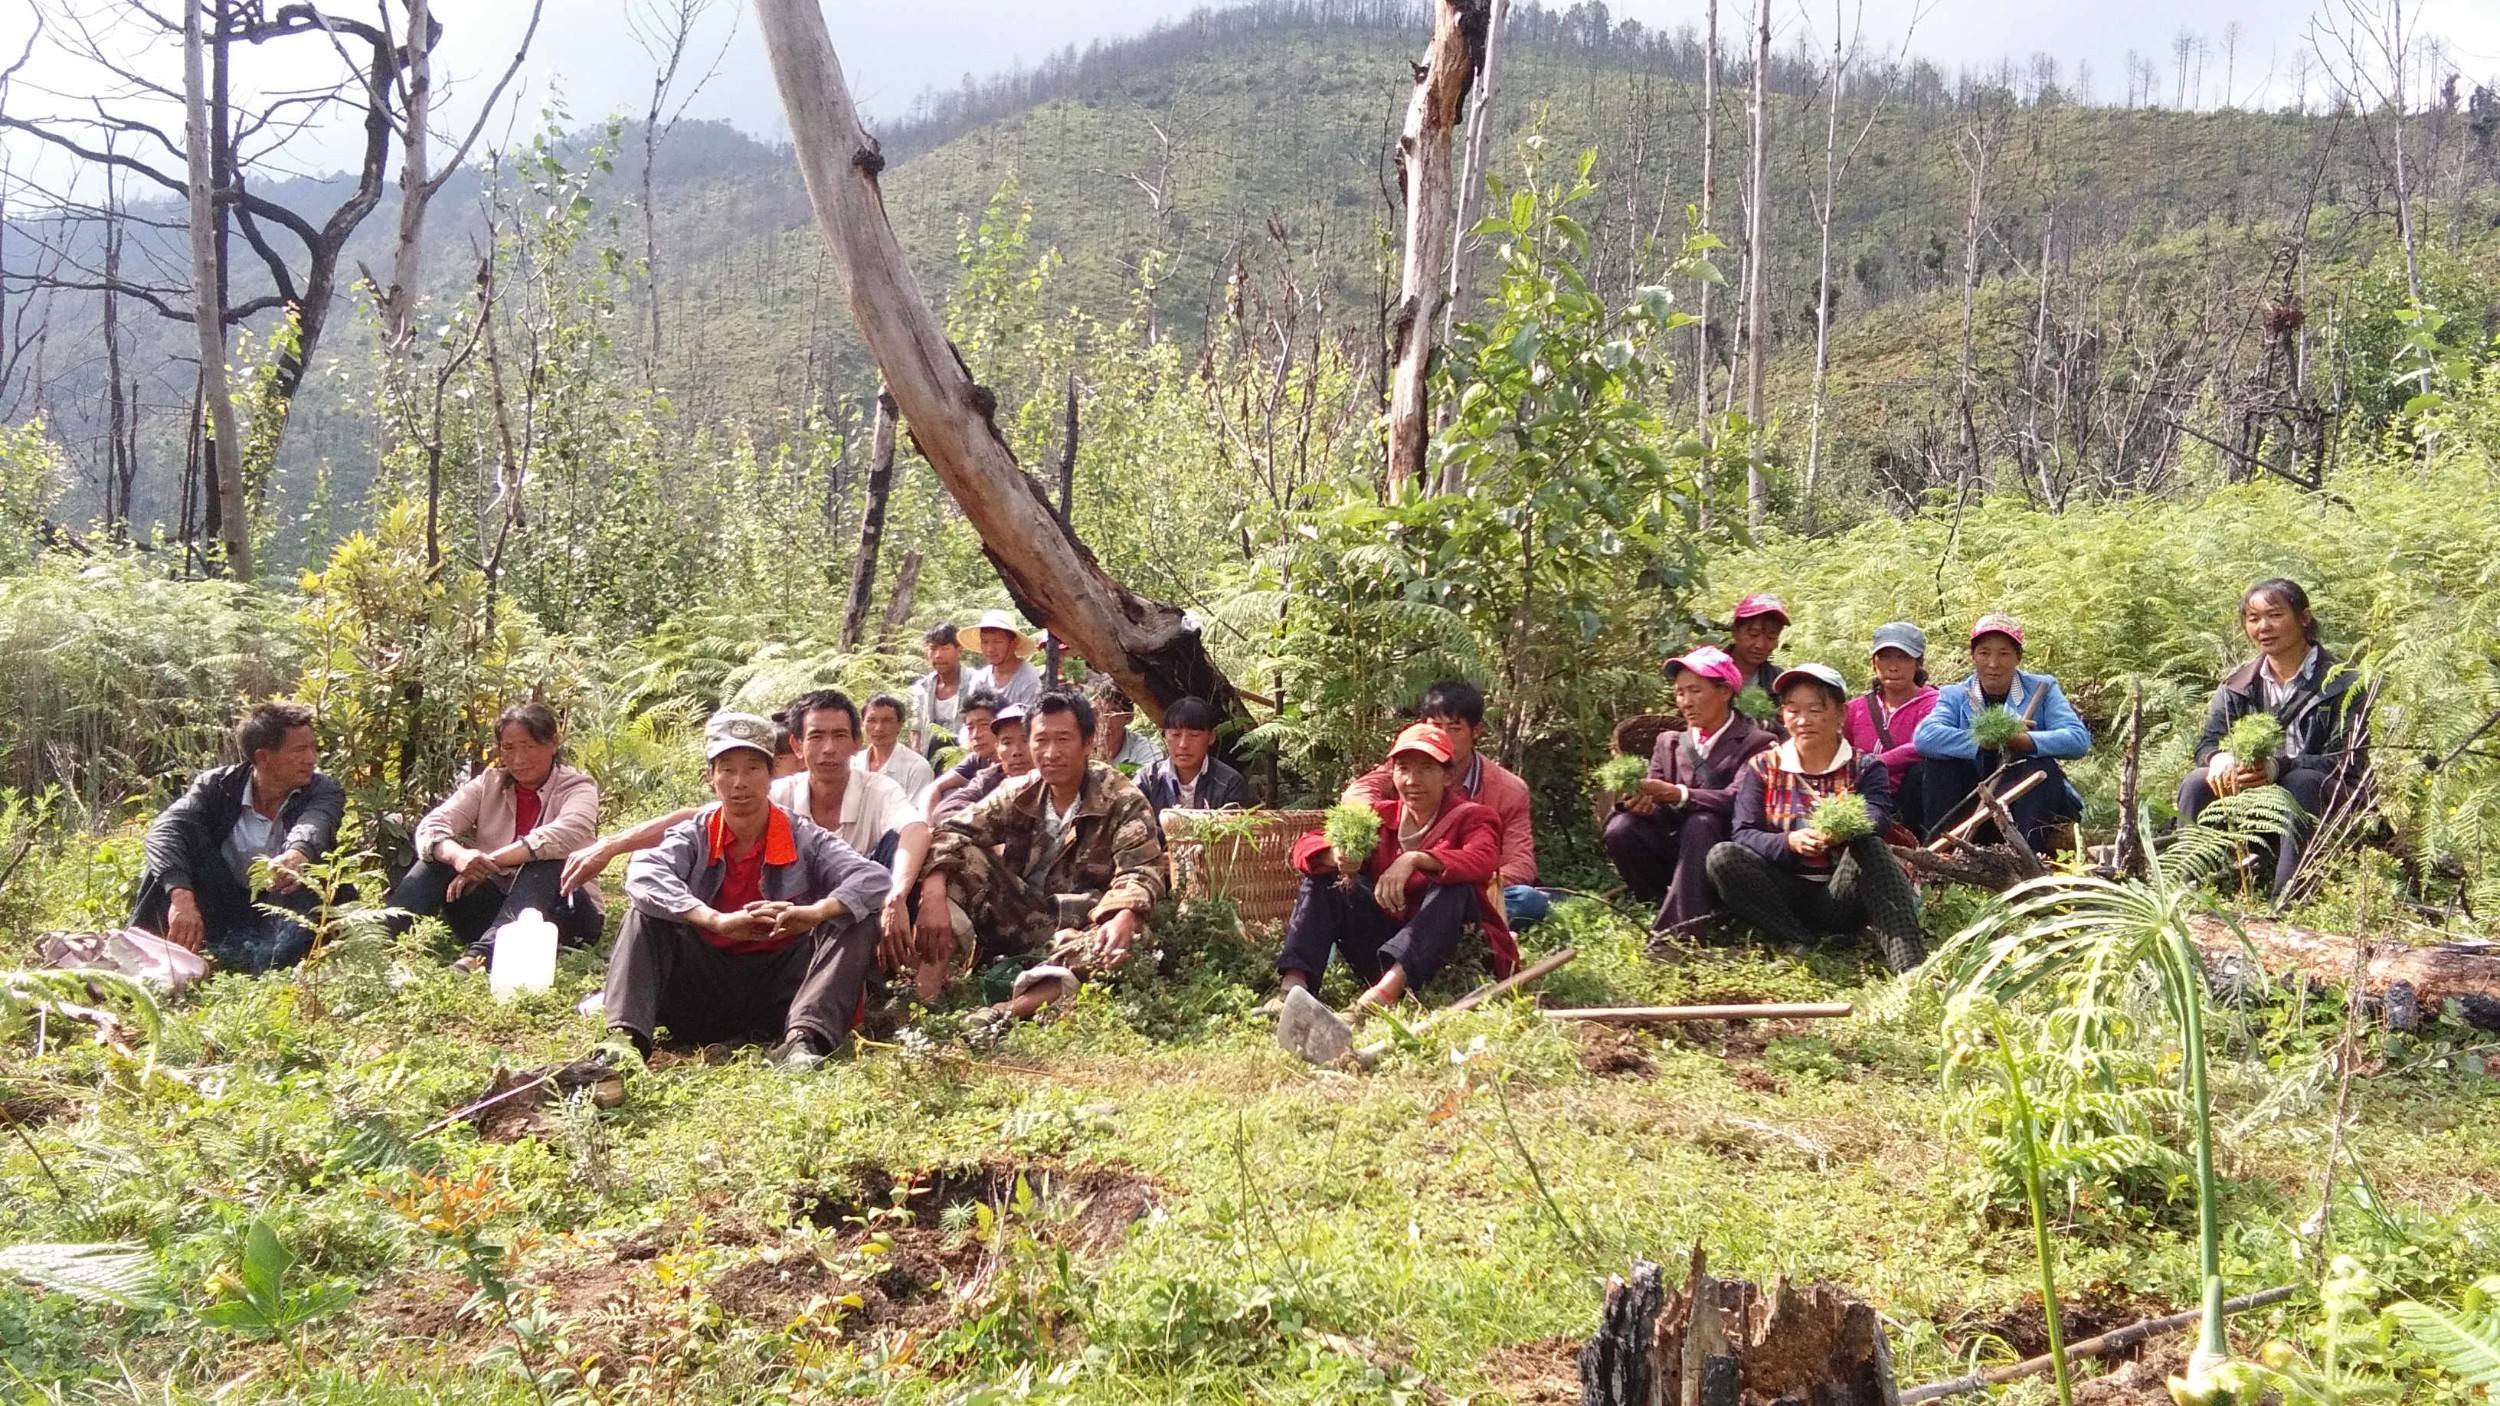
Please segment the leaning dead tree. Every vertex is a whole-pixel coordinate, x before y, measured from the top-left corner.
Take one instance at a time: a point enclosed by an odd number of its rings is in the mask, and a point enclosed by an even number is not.
[[[1238,695],[1207,653],[1197,628],[1175,606],[1142,598],[1109,577],[1053,510],[1038,483],[1023,470],[994,424],[995,396],[975,380],[931,311],[886,216],[878,177],[885,164],[877,143],[862,129],[817,0],[756,0],[757,13],[807,188],[855,320],[918,449],[977,530],[988,556],[1019,607],[1112,678],[1155,717],[1180,696],[1200,696],[1229,714],[1241,711]]]
[[[1389,330],[1392,361],[1387,481],[1392,493],[1422,480],[1431,427],[1426,382],[1441,303],[1451,268],[1453,199],[1457,186],[1452,157],[1453,141],[1472,81],[1484,57],[1490,0],[1434,0],[1435,28],[1423,62],[1414,67],[1414,89],[1397,150],[1405,213],[1402,293]]]

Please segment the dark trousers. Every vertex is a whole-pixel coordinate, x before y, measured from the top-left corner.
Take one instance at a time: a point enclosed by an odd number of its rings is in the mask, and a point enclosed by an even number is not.
[[[1686,934],[1702,928],[1717,907],[1706,869],[1709,851],[1729,839],[1729,825],[1726,817],[1706,812],[1680,813],[1662,808],[1647,817],[1620,810],[1608,819],[1601,836],[1602,844],[1637,901],[1660,904],[1652,927],[1659,933]]]
[[[485,956],[492,951],[492,933],[527,909],[536,909],[556,925],[562,945],[583,948],[595,944],[601,935],[602,916],[580,890],[570,896],[558,895],[562,861],[548,860],[525,863],[515,874],[509,891],[491,883],[476,884],[455,900],[446,897],[457,871],[436,860],[422,860],[409,869],[392,889],[387,902],[409,916],[392,919],[393,933],[404,933],[417,917],[439,916],[472,955]]]
[[[809,1032],[829,1046],[838,1046],[850,1031],[875,954],[879,926],[875,915],[828,925],[783,948],[758,952],[726,952],[688,925],[629,909],[608,961],[604,1001],[607,1022],[651,1039],[662,1027],[680,1042],[770,1041],[795,1030]]]
[[[1401,923],[1380,907],[1368,886],[1341,887],[1334,876],[1306,876],[1286,927],[1283,947],[1276,964],[1279,972],[1302,972],[1315,984],[1325,972],[1333,948],[1366,986],[1376,983],[1392,963],[1404,968],[1410,989],[1420,990],[1450,962],[1473,910],[1472,891],[1456,884],[1426,887],[1423,898]]]
[[[304,920],[318,908],[319,897],[307,887],[255,896],[233,876],[221,853],[195,865],[192,894],[204,928],[203,952],[220,967],[256,976],[300,962],[312,947],[314,931]],[[146,873],[129,925],[160,936],[165,933],[171,894],[160,875]],[[285,911],[281,914],[264,911],[271,906]]]
[[[2297,871],[2317,817],[2325,807],[2328,775],[2315,771],[2288,772],[2275,782],[2292,796],[2302,811],[2301,821],[2272,845],[2274,862],[2270,892],[2280,892]],[[2177,797],[2178,812],[2183,821],[2191,822],[2216,799],[2203,767],[2189,771],[2180,784]]]
[[[2042,781],[2007,805],[2015,822],[2036,852],[2050,849],[2056,824],[2081,818],[2072,803],[2066,777],[2057,761],[2033,756],[2018,757],[1999,770],[1996,753],[1982,752],[1974,761],[1947,757],[1928,758],[1921,761],[1924,822],[1922,833],[1929,837],[1969,817],[1981,805],[1976,794],[1981,777],[1992,777],[1992,789],[2001,799],[2014,785],[2033,772],[2046,773]],[[1992,820],[1983,822],[1972,834],[1975,841],[2001,840]]]
[[[1903,826],[1922,840],[1931,832],[1927,786],[1928,762],[1922,760],[1907,766],[1893,787],[1893,811],[1895,824]]]
[[[1896,971],[1907,971],[1924,959],[1915,895],[1908,879],[1879,835],[1852,841],[1821,883],[1773,863],[1741,844],[1725,843],[1711,851],[1707,864],[1713,884],[1730,913],[1776,943],[1797,946],[1811,944],[1818,936],[1852,934],[1872,928],[1883,956]]]

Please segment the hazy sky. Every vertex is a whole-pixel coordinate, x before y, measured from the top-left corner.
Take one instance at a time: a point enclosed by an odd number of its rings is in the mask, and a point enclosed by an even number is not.
[[[2096,97],[2108,101],[2122,93],[2128,51],[2139,51],[2163,70],[2162,92],[2171,92],[2169,43],[2183,27],[2208,36],[2207,102],[2222,93],[2225,26],[2240,26],[2232,89],[2242,104],[2283,102],[2315,7],[2297,0],[1842,0],[1862,20],[1870,49],[1893,50],[1921,7],[1912,49],[1949,70],[2046,52],[2071,76],[2078,61],[2091,64]],[[1061,47],[1129,33],[1197,7],[1188,0],[833,0],[827,15],[855,97],[872,117],[899,114],[919,93],[1043,58]],[[646,108],[652,66],[628,19],[667,0],[551,0],[527,68],[519,109],[525,122],[555,90],[578,121]],[[740,0],[713,0],[696,44],[698,72],[718,56],[718,70],[687,111],[694,117],[724,117],[758,134],[779,134],[780,107],[750,12]],[[455,86],[447,106],[464,122],[507,57],[527,14],[522,0],[433,0],[446,32],[437,69],[468,81]],[[2500,0],[2417,0],[2418,30],[2444,40],[2453,65],[2470,78],[2500,76]],[[100,88],[93,70],[39,50],[8,102],[13,115],[80,103]],[[1792,49],[1801,30],[1825,47],[1834,18],[1829,0],[1774,0],[1778,48]],[[1612,15],[1668,30],[1699,21],[1702,0],[1613,0]],[[29,6],[0,0],[0,65],[16,54],[27,31]],[[345,163],[353,138],[345,132],[323,149],[332,166]],[[22,169],[27,155],[23,138],[0,142]],[[361,0],[329,0],[340,14],[365,13]],[[1722,0],[1727,11],[1749,8],[1744,0]]]

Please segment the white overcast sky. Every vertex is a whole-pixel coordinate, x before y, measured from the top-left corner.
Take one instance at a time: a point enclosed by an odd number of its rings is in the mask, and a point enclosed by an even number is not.
[[[1912,49],[1949,70],[2050,53],[2070,76],[2079,61],[2091,64],[2096,97],[2109,102],[2123,91],[2126,55],[2136,50],[2159,65],[2168,94],[2171,38],[2184,27],[2208,36],[2207,98],[2219,98],[2225,26],[2240,26],[2234,93],[2244,106],[2285,101],[2293,65],[2320,5],[2385,5],[2385,0],[1845,0],[1854,14],[1861,4],[1868,47],[1892,50],[1922,5]],[[1199,7],[1188,0],[833,0],[827,16],[855,96],[870,117],[899,115],[919,93],[1040,60],[1061,47],[1129,34]],[[665,0],[546,0],[546,15],[525,71],[520,106],[524,129],[552,90],[559,92],[576,122],[646,107],[652,65],[627,22],[629,8],[647,12]],[[778,101],[751,13],[740,0],[712,0],[696,62],[700,68],[719,55],[718,71],[687,109],[692,117],[726,118],[764,137],[783,131]],[[464,122],[517,41],[527,9],[522,0],[432,0],[445,29],[437,70],[468,81],[448,99],[456,119]],[[2406,0],[2417,32],[2438,38],[2468,80],[2500,77],[2500,0]],[[12,115],[31,115],[85,102],[100,86],[92,70],[40,47],[7,100]],[[1702,0],[1613,0],[1611,14],[1668,30],[1699,21]],[[1829,35],[1831,0],[1774,0],[1781,50],[1792,48],[1800,28]],[[32,7],[20,0],[0,0],[0,65],[17,54],[27,34]],[[340,132],[310,162],[343,166],[353,149],[352,133]],[[30,154],[23,137],[0,138],[0,150],[23,172]],[[367,14],[374,0],[327,0],[337,14]],[[90,13],[111,9],[88,0],[67,0]],[[1726,11],[1748,10],[1747,0],[1721,0]]]

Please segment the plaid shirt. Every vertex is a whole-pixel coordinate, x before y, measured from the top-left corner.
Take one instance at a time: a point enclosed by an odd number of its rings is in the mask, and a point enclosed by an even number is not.
[[[1738,784],[1732,838],[1775,864],[1819,877],[1830,868],[1830,858],[1810,861],[1789,848],[1787,834],[1804,827],[1817,803],[1831,795],[1854,792],[1864,797],[1876,833],[1881,835],[1890,823],[1892,808],[1889,775],[1880,759],[1842,742],[1827,770],[1817,773],[1802,772],[1793,740],[1758,753],[1747,761]]]

